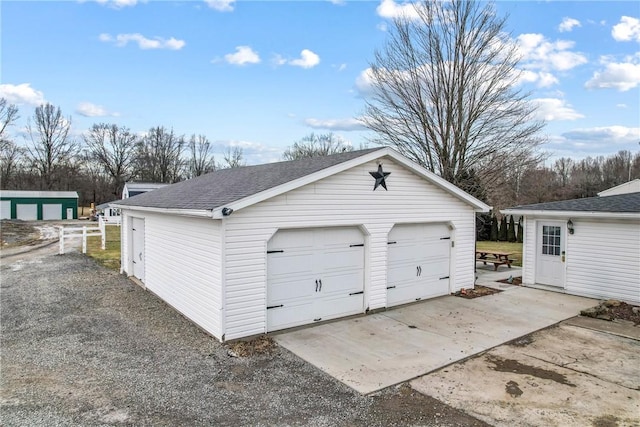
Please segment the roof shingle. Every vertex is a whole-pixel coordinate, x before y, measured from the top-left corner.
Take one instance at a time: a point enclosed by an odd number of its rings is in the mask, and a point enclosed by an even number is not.
[[[212,210],[272,188],[339,164],[359,157],[382,148],[377,148],[361,150],[320,157],[307,158],[298,160],[218,170],[208,174],[161,188],[123,200],[115,202],[119,205],[175,209]]]
[[[526,211],[563,211],[586,212],[605,212],[628,213],[640,213],[640,192],[607,196],[593,197],[552,202],[517,206],[509,209],[515,211],[519,210]]]

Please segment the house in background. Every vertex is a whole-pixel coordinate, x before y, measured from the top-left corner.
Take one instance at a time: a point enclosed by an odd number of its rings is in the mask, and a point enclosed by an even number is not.
[[[308,159],[220,170],[111,204],[121,209],[122,219],[121,259],[122,271],[136,278],[147,288],[215,337],[224,341],[376,310],[448,294],[474,285],[475,251],[475,212],[488,212],[490,207],[389,148],[377,148]]]
[[[69,191],[22,191],[2,190],[0,193],[0,215],[2,219],[37,220],[51,220],[74,219],[78,219],[78,193]]]
[[[128,182],[124,184],[122,195],[122,199],[126,199],[128,198],[164,187],[170,184],[160,183],[155,183],[133,182]]]
[[[108,224],[115,224],[119,225],[121,222],[120,209],[109,206],[114,202],[108,202],[97,206],[96,209],[98,211],[98,215]]]
[[[501,210],[504,215],[522,215],[524,219],[523,270],[523,284],[531,286],[543,286],[548,289],[583,296],[606,299],[612,298],[636,304],[640,303],[640,179],[600,192],[597,197],[528,205]]]

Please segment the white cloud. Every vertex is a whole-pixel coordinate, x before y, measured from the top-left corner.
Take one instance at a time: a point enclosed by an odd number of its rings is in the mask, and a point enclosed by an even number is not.
[[[307,49],[303,49],[301,52],[301,57],[297,59],[292,60],[288,62],[289,65],[296,66],[307,69],[314,67],[320,63],[320,57],[315,53]]]
[[[126,7],[130,7],[135,6],[138,2],[138,0],[96,0],[97,3],[108,6],[115,9],[120,9]]]
[[[281,147],[273,147],[260,143],[250,141],[238,140],[218,140],[213,143],[212,150],[216,159],[221,161],[224,157],[224,155],[229,148],[238,147],[242,149],[243,158],[249,166],[250,165],[261,164],[275,162],[281,160],[282,153],[283,151]]]
[[[565,17],[564,17],[562,22],[561,23],[558,27],[558,31],[563,32],[569,32],[573,30],[573,28],[577,27],[581,27],[581,24],[579,20],[573,18]]]
[[[366,129],[365,128],[364,124],[359,120],[355,118],[339,119],[331,119],[323,120],[312,118],[304,119],[304,123],[308,126],[315,129],[324,129],[336,131],[353,131]]]
[[[222,12],[230,12],[234,10],[234,5],[236,0],[205,0],[205,1],[209,7],[215,10]]]
[[[610,62],[605,57],[603,60],[605,66],[604,70],[594,72],[593,77],[584,84],[587,89],[604,89],[611,88],[623,92],[633,89],[640,85],[640,63],[626,62],[622,63]]]
[[[36,90],[30,86],[30,83],[17,84],[19,85],[7,84],[0,84],[0,97],[5,98],[10,104],[27,104],[37,106],[46,102],[44,97],[43,92]]]
[[[385,32],[388,30],[388,26],[386,22],[381,22],[375,26],[380,31]]]
[[[83,102],[78,105],[76,109],[76,113],[86,117],[97,117],[114,116],[118,116],[118,113],[112,113],[108,111],[103,107],[92,103],[87,102]]]
[[[573,47],[575,43],[573,41],[559,40],[552,42],[548,40],[541,34],[534,34],[531,33],[519,35],[516,40],[517,46],[526,69],[540,69],[546,71],[566,71],[588,62],[586,57],[581,53],[570,51]]]
[[[519,79],[519,83],[536,83],[536,86],[540,88],[544,88],[552,86],[559,83],[559,79],[549,72],[541,71],[522,70]]]
[[[115,36],[105,33],[99,34],[99,40],[103,42],[112,42],[119,47],[124,47],[130,42],[137,43],[138,47],[143,50],[156,49],[181,50],[186,45],[185,41],[174,38],[165,39],[161,37],[155,37],[152,39],[146,37],[138,33],[123,34],[119,34]]]
[[[573,109],[573,107],[564,100],[556,98],[538,98],[531,101],[537,106],[536,113],[537,118],[548,121],[571,120],[575,120],[580,118],[584,118],[584,116]]]
[[[617,41],[633,41],[640,42],[640,19],[626,16],[622,16],[620,22],[612,27],[612,37]]]
[[[640,140],[640,128],[635,127],[615,126],[608,126],[604,127],[582,128],[572,130],[568,132],[563,133],[562,136],[565,140],[572,142],[575,146],[583,146],[587,145],[596,146],[605,146],[629,144],[637,145],[637,141]]]
[[[346,4],[346,0],[327,0],[330,2],[335,5],[337,5],[342,6]]]
[[[373,77],[373,73],[371,68],[367,68],[360,73],[356,79],[355,84],[356,91],[362,96],[366,96],[372,93],[374,81]]]
[[[237,46],[235,53],[226,54],[224,57],[225,61],[231,64],[238,65],[255,64],[261,61],[258,53],[254,51],[251,47],[247,46]]]
[[[627,105],[623,103],[620,103],[615,105],[617,106],[615,107],[623,109],[629,108],[628,107]]]
[[[418,19],[418,13],[416,9],[416,4],[411,2],[397,3],[393,0],[382,0],[376,9],[377,14],[381,17],[389,19],[404,17],[412,19]]]
[[[345,63],[343,63],[338,66],[337,67],[337,71],[342,72],[340,71],[344,71],[347,67],[347,64]]]

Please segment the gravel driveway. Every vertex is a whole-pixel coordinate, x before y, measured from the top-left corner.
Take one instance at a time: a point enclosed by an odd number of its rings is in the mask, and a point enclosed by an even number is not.
[[[2,426],[107,425],[311,425],[315,426],[436,425],[482,426],[486,424],[434,399],[420,394],[405,386],[388,389],[374,396],[362,396],[278,346],[270,353],[243,358],[230,356],[226,347],[204,333],[150,293],[139,288],[121,275],[98,266],[91,260],[79,254],[53,255],[54,249],[46,248],[2,259],[1,276],[2,371],[0,397]]]

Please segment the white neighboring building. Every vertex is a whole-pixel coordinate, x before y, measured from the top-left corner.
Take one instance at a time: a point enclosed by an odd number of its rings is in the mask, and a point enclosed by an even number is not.
[[[603,299],[613,298],[635,304],[640,304],[640,190],[636,189],[640,180],[636,180],[602,192],[596,197],[521,206],[502,210],[503,215],[524,215],[523,276],[523,284],[532,286],[541,285],[549,289],[572,294]]]
[[[112,202],[108,202],[97,206],[98,214],[101,219],[108,225],[121,225],[121,220],[120,209],[115,207],[111,207]]]
[[[160,183],[155,183],[133,182],[126,182],[123,188],[122,199],[126,199],[128,198],[164,187],[170,184]]]
[[[487,205],[388,148],[377,148],[322,157],[221,170],[112,204],[122,211],[122,270],[215,337],[223,341],[385,308],[418,300],[445,295],[474,285],[475,251],[475,212],[488,212]]]

